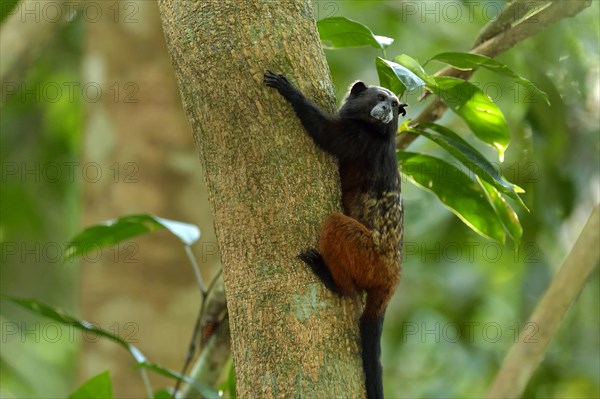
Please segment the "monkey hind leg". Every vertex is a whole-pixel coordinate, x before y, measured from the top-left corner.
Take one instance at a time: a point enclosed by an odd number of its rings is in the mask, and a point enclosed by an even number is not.
[[[334,279],[321,254],[316,250],[317,249],[312,248],[305,251],[298,255],[299,260],[300,259],[308,265],[314,273],[330,291],[340,295],[343,293],[336,284]]]
[[[366,305],[363,314],[363,318],[376,319],[385,313],[388,304],[395,290],[396,282],[392,279],[390,279],[390,284],[379,286],[375,286],[367,290],[367,294]]]
[[[333,213],[325,222],[321,231],[319,250],[337,286],[346,293],[350,293],[365,289],[372,285],[373,275],[377,273],[378,258],[376,249],[370,232],[365,226],[356,220],[340,213]]]

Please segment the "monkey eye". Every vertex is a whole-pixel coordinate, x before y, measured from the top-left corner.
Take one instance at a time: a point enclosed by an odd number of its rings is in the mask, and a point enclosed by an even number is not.
[[[380,94],[378,96],[379,101],[383,101],[385,100],[385,96],[384,96]]]
[[[394,100],[393,102],[392,100],[392,107],[394,107],[394,108],[398,106],[398,102]]]

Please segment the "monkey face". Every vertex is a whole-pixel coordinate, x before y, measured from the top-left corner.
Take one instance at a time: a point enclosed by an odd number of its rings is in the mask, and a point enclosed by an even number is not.
[[[359,119],[369,123],[384,124],[389,124],[397,120],[399,114],[406,115],[404,108],[406,104],[400,103],[396,95],[386,88],[375,86],[368,86],[359,81],[353,84],[348,95],[339,111],[340,116],[355,119]]]
[[[398,116],[399,108],[399,102],[396,96],[391,92],[389,90],[378,87],[372,87],[369,89],[374,91],[372,92],[373,100],[376,100],[375,104],[370,112],[371,117],[385,124],[390,123],[394,118]]]
[[[370,112],[371,117],[385,124],[386,124],[392,121],[394,117],[394,108],[395,108],[397,116],[397,101],[395,102],[396,106],[394,107],[391,101],[384,95],[378,94],[379,100]]]

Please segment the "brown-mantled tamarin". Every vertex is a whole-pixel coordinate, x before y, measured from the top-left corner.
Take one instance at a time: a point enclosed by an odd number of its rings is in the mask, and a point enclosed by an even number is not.
[[[365,308],[360,320],[361,347],[366,389],[368,399],[383,399],[382,372],[380,358],[380,342],[385,311],[399,281],[403,235],[403,209],[395,145],[399,114],[405,115],[404,104],[389,90],[376,86],[368,86],[360,81],[353,84],[342,105],[336,115],[329,115],[309,100],[282,75],[267,71],[264,76],[264,84],[276,89],[290,103],[306,131],[320,148],[336,157],[338,161],[344,213],[334,213],[327,218],[321,230],[318,250],[310,249],[298,255],[329,289],[340,294],[349,295],[365,291],[367,295]]]

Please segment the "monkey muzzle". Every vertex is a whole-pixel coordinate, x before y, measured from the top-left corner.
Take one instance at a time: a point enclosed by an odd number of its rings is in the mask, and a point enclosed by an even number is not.
[[[385,104],[378,104],[374,107],[373,107],[370,113],[371,117],[385,124],[386,124],[392,121],[394,117],[392,108]]]

